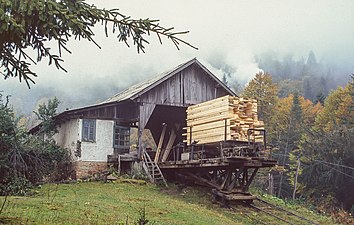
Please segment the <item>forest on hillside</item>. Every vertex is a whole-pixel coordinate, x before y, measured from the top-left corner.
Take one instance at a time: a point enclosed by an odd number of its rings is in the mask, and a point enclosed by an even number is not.
[[[242,92],[242,96],[258,99],[258,114],[264,121],[267,132],[267,142],[273,146],[272,157],[278,159],[278,167],[272,169],[264,180],[263,186],[272,194],[282,198],[303,199],[314,203],[324,211],[330,213],[337,207],[343,207],[347,210],[354,212],[354,196],[352,192],[354,186],[354,75],[351,76],[351,81],[344,86],[329,92],[328,96],[323,95],[310,99],[304,96],[306,92],[300,89],[288,89],[286,96],[282,91],[282,85],[273,81],[273,77],[270,73],[258,72]]]
[[[306,98],[312,101],[315,101],[328,95],[330,91],[341,85],[343,86],[349,79],[349,74],[342,73],[341,69],[334,65],[322,62],[318,62],[314,52],[310,51],[306,59],[303,57],[297,60],[290,54],[284,57],[281,61],[277,59],[276,55],[274,53],[268,52],[258,56],[256,60],[262,70],[271,74],[274,82],[278,84],[279,89],[278,96],[281,97],[285,97],[290,93],[297,92]]]
[[[291,52],[282,56],[270,50],[254,56],[256,64],[261,71],[271,74],[273,82],[277,84],[278,88],[277,97],[285,97],[292,93],[296,92],[302,96],[314,102],[318,100],[323,101],[328,94],[339,86],[345,86],[349,80],[351,71],[344,69],[345,67],[338,65],[338,62],[330,62],[323,60],[318,60],[315,53],[311,50],[306,56],[296,57]],[[227,64],[219,63],[211,63],[217,68],[221,70],[223,74],[222,80],[238,94],[242,94],[242,92],[247,85],[244,81],[237,77],[237,68]]]

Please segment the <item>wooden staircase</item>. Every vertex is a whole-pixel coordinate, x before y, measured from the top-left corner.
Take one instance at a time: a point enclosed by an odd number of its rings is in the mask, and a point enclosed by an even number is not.
[[[160,169],[157,164],[157,163],[154,162],[145,150],[143,150],[143,168],[152,183],[159,184],[157,183],[163,184],[167,187],[168,186],[166,181]]]

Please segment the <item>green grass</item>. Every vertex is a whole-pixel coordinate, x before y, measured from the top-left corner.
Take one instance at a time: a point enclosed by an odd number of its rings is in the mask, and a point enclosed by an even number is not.
[[[44,185],[40,188],[36,189],[36,194],[28,197],[23,197],[9,196],[8,201],[0,217],[0,223],[37,224],[125,224],[127,219],[130,225],[135,223],[139,217],[139,210],[146,209],[146,216],[149,221],[156,224],[259,224],[252,218],[262,219],[266,219],[266,216],[253,212],[249,213],[245,207],[235,206],[233,210],[223,208],[216,204],[212,204],[210,194],[206,189],[200,188],[185,188],[181,190],[176,186],[172,185],[167,189],[161,189],[151,184],[142,185],[131,183],[124,183],[120,181],[113,183],[107,183],[93,182],[55,185],[51,184]],[[319,216],[306,209],[300,207],[302,215],[323,224],[334,224],[328,217]],[[278,224],[276,220],[269,218],[272,224]],[[4,197],[0,197],[0,203],[4,202]]]

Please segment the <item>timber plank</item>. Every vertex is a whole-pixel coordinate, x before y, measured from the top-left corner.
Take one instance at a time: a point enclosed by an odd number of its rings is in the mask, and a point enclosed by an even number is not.
[[[189,108],[186,110],[187,114],[194,113],[202,112],[203,111],[212,109],[225,106],[225,107],[227,106],[231,107],[235,107],[236,105],[232,103],[224,101],[225,102],[220,102],[216,103],[208,104],[201,106],[197,107],[199,108],[191,109]]]
[[[226,134],[226,140],[237,140],[248,141],[249,137],[252,140],[263,140],[263,135],[259,132],[255,132],[249,135],[247,131],[252,128],[262,129],[264,125],[263,121],[258,121],[257,108],[257,102],[255,99],[247,98],[241,98],[230,96],[226,96],[188,107],[187,112],[187,126],[183,135],[186,137],[188,144],[191,140],[189,140],[191,136],[193,140],[197,140],[201,143],[216,142],[225,140],[225,132]]]
[[[197,118],[201,118],[207,116],[217,114],[226,113],[226,112],[231,114],[235,113],[233,112],[233,108],[228,106],[223,106],[221,107],[217,107],[209,110],[205,110],[197,113],[193,113],[187,114],[189,120]]]
[[[209,118],[202,119],[195,121],[187,121],[187,126],[194,126],[198,125],[205,124],[218,121],[224,121],[226,119],[230,119],[230,116],[220,115],[221,116],[216,116]]]
[[[184,128],[188,134],[189,133],[190,133],[192,129],[192,132],[196,132],[210,129],[219,128],[223,127],[224,128],[226,124],[226,126],[231,128],[235,126],[235,123],[229,119],[227,119],[225,125],[225,120],[211,122],[209,123],[192,126],[186,127]]]
[[[222,97],[221,97],[205,102],[190,106],[189,106],[187,110],[191,110],[201,107],[208,105],[215,104],[213,103],[219,104],[217,103],[223,102],[225,101],[230,102],[230,101],[233,97],[229,95],[227,95]]]

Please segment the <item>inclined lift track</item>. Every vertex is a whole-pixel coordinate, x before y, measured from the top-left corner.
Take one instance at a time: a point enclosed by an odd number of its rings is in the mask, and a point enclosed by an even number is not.
[[[236,201],[245,201],[252,202],[256,197],[249,193],[249,187],[255,177],[256,174],[260,168],[269,168],[276,165],[277,161],[269,157],[272,150],[266,147],[265,133],[265,129],[249,129],[247,132],[250,138],[252,132],[259,131],[263,132],[263,142],[259,143],[254,140],[242,141],[230,140],[226,140],[226,131],[224,141],[209,143],[199,144],[195,142],[189,145],[181,144],[175,146],[172,150],[172,160],[158,163],[158,165],[166,177],[175,180],[179,180],[201,184],[212,188],[212,192],[213,198],[220,198],[223,202]]]
[[[273,204],[265,201],[249,193],[249,187],[255,177],[256,174],[260,168],[269,168],[276,165],[277,161],[271,158],[271,149],[266,144],[266,139],[265,130],[249,129],[248,135],[255,131],[262,131],[264,136],[263,143],[256,143],[253,139],[246,142],[242,141],[226,140],[219,142],[200,144],[195,142],[188,145],[182,144],[175,145],[172,150],[172,160],[163,162],[157,162],[164,175],[173,180],[178,180],[184,182],[191,182],[203,185],[212,189],[212,198],[213,202],[218,202],[223,206],[227,206],[235,202],[244,204],[248,207],[264,213],[288,224],[293,223],[275,214],[267,209],[271,208],[276,211],[281,212],[301,220],[309,224],[318,224],[314,222]],[[266,209],[255,204],[257,202],[267,206]],[[264,225],[264,221],[250,217]]]
[[[295,218],[304,222],[307,224],[312,224],[317,225],[319,224],[295,213],[290,211],[271,203],[261,199],[257,197],[252,203],[245,203],[244,202],[245,206],[249,207],[266,214],[288,224],[298,224],[285,219],[279,215],[274,214],[274,209],[276,212],[280,212],[288,216]],[[255,205],[255,201],[264,205],[260,206]],[[250,217],[250,218],[258,221],[260,220]],[[267,224],[262,221],[260,222],[265,224]]]

